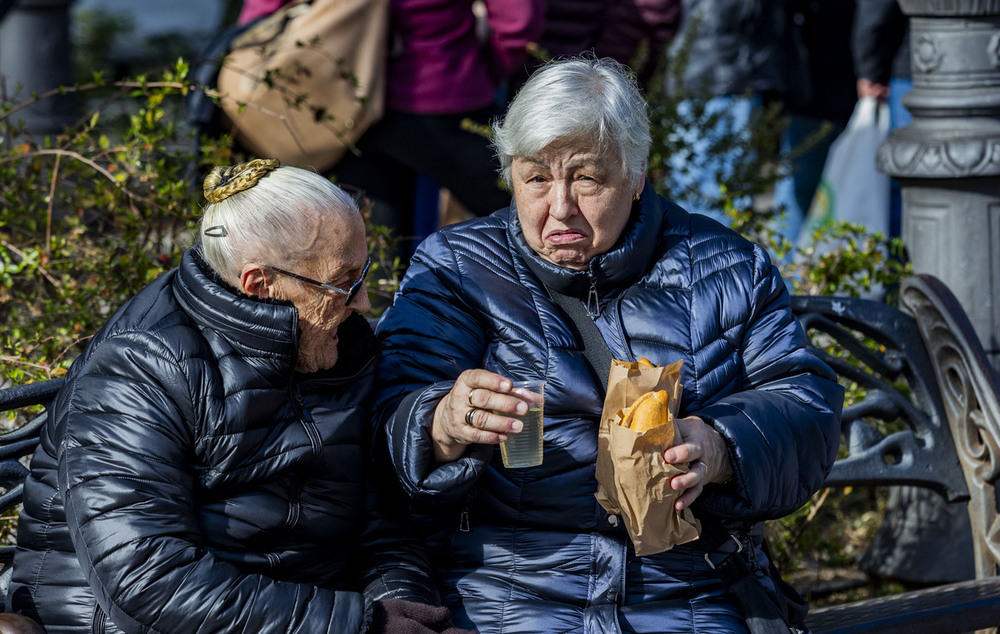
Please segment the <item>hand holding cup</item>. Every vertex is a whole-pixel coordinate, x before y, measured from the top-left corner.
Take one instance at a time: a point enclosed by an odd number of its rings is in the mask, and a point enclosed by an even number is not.
[[[449,462],[458,459],[469,444],[497,444],[522,431],[524,423],[518,418],[528,414],[529,405],[515,389],[513,381],[503,376],[483,369],[475,369],[462,372],[448,393],[441,399],[436,407],[430,430],[434,444],[435,458],[440,462]]]

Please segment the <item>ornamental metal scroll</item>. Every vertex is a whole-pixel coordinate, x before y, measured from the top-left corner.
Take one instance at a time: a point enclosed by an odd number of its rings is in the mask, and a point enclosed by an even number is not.
[[[988,360],[980,342],[967,316],[950,290],[940,280],[928,275],[918,275],[904,281],[901,287],[900,301],[905,310],[914,315],[936,373],[947,417],[968,484],[970,493],[969,510],[974,536],[976,574],[978,578],[996,576],[1000,571],[1000,519],[998,515],[997,481],[1000,476],[1000,379]]]
[[[792,306],[818,354],[836,371],[842,382],[855,383],[864,391],[863,399],[845,407],[842,419],[842,432],[849,454],[838,459],[826,481],[827,486],[869,485],[879,486],[908,484],[933,489],[949,501],[967,500],[970,494],[954,447],[934,373],[914,319],[891,306],[871,300],[814,296],[794,296]]]

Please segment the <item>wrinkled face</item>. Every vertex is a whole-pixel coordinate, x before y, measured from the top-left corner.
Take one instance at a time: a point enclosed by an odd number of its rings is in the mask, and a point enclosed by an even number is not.
[[[300,334],[297,371],[307,373],[332,368],[338,360],[338,328],[352,312],[367,312],[370,307],[367,291],[363,284],[348,306],[344,295],[276,273],[273,278],[273,293],[276,298],[291,301],[298,310]],[[317,254],[316,258],[297,264],[292,272],[346,290],[359,278],[367,260],[367,248],[364,225],[359,213],[348,220],[338,217],[322,216],[316,227],[310,252]]]
[[[528,245],[543,258],[557,265],[584,271],[590,259],[607,251],[614,245],[628,220],[634,195],[641,192],[643,181],[641,177],[632,183],[621,173],[620,163],[615,157],[577,146],[551,145],[535,157],[515,157],[512,162],[511,175],[518,215]]]

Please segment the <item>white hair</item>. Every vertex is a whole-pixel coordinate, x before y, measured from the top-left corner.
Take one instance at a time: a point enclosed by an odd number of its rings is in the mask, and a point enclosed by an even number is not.
[[[256,184],[205,207],[201,225],[203,258],[224,280],[238,288],[243,267],[250,261],[289,267],[321,255],[311,251],[316,223],[323,214],[330,214],[349,219],[353,216],[361,217],[359,208],[350,195],[327,179],[315,173],[295,167],[280,167],[260,178]]]
[[[581,56],[549,62],[530,77],[510,104],[503,119],[493,124],[493,142],[501,167],[501,174],[506,184],[511,185],[511,167],[514,157],[534,157],[553,143],[567,141],[591,145],[599,151],[610,151],[620,158],[622,173],[632,181],[640,178],[644,169],[651,143],[647,105],[631,72],[623,65],[609,58]]]

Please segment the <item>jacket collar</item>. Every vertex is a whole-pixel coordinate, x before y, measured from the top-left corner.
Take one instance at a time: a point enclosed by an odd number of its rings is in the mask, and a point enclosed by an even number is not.
[[[559,266],[541,258],[525,241],[514,202],[510,206],[507,231],[514,250],[545,286],[560,293],[585,299],[593,284],[602,300],[637,282],[647,270],[661,236],[666,210],[665,202],[655,192],[647,180],[639,201],[633,203],[629,220],[615,244],[610,250],[593,258],[586,271],[578,271]]]
[[[297,360],[298,312],[290,302],[256,298],[245,295],[222,280],[209,266],[202,257],[200,244],[196,244],[184,253],[174,281],[174,293],[188,316],[200,327],[224,338],[231,347],[244,357],[267,357],[290,371]]]
[[[298,352],[298,310],[288,301],[256,298],[245,295],[222,280],[203,259],[200,244],[196,244],[183,255],[174,283],[175,296],[191,319],[204,331],[208,330],[225,339],[230,347],[236,350],[241,357],[267,360],[280,375],[290,377],[294,370]],[[378,345],[370,326],[362,315],[352,314],[338,327],[340,338],[338,361],[334,368],[315,373],[316,377],[351,377],[364,370],[378,353]]]

